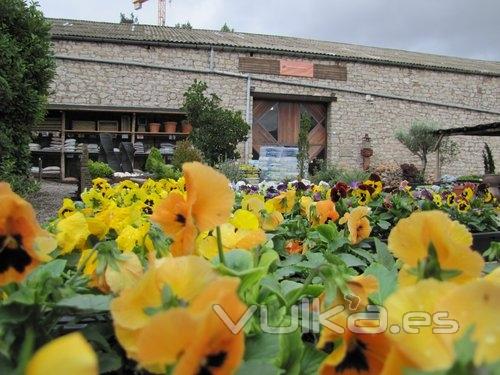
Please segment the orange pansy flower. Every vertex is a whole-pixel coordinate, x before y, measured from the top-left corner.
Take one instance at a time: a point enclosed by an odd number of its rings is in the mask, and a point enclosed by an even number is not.
[[[363,321],[363,327],[357,327],[357,332],[351,331],[347,326],[348,314],[342,313],[334,316],[329,321],[339,327],[343,328],[344,332],[340,333],[329,329],[326,325],[322,330],[317,346],[320,349],[328,353],[328,355],[320,366],[319,374],[324,375],[371,375],[380,374],[384,367],[385,359],[391,347],[389,340],[385,337],[383,333],[374,333],[369,331],[371,327],[376,328],[378,323],[367,320]]]
[[[434,248],[441,270],[456,270],[461,272],[450,280],[459,283],[463,283],[480,276],[484,263],[482,256],[471,249],[472,243],[472,236],[466,227],[456,221],[452,221],[445,212],[437,211],[414,212],[410,217],[400,220],[390,233],[388,241],[388,246],[395,256],[405,263],[400,272],[400,281],[406,285],[416,282],[416,276],[411,274],[411,268],[416,267],[429,256],[429,248],[431,244]]]
[[[50,239],[49,235],[42,230],[36,219],[35,213],[31,205],[12,191],[7,183],[0,182],[0,200],[2,207],[0,214],[0,286],[8,284],[11,282],[20,282],[45,258],[41,251],[45,253],[54,249],[56,244],[55,242],[40,240],[45,238]],[[41,249],[40,246],[47,246],[52,247],[47,249]]]
[[[241,362],[244,351],[244,332],[233,334],[211,308],[215,305],[219,305],[233,322],[238,320],[244,312],[246,306],[238,299],[237,290],[240,281],[236,278],[222,277],[209,284],[203,292],[191,301],[190,305],[185,308],[172,308],[153,317],[149,325],[142,330],[137,340],[138,352],[138,360],[141,365],[149,368],[153,366],[160,368],[175,365],[173,373],[178,375],[215,374],[233,374]]]
[[[339,221],[340,225],[346,223],[349,231],[349,239],[352,244],[356,244],[360,242],[369,236],[372,230],[371,226],[367,217],[370,212],[370,208],[363,206],[358,206],[348,213],[345,213],[343,217]]]
[[[183,170],[187,195],[186,199],[182,194],[175,192],[170,193],[164,200],[157,205],[151,218],[160,225],[167,234],[171,235],[174,241],[171,250],[174,256],[193,254],[195,247],[195,240],[199,232],[213,229],[218,225],[225,223],[229,219],[234,201],[234,193],[230,187],[229,182],[225,176],[209,167],[197,162],[183,164]]]

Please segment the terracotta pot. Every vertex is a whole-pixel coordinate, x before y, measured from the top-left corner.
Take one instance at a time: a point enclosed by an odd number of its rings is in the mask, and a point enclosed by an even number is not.
[[[361,151],[361,155],[364,157],[371,157],[373,154],[373,149],[369,148],[363,148]]]
[[[491,193],[496,197],[494,198],[500,199],[500,175],[496,174],[497,175],[490,174],[486,174],[485,176],[484,174],[482,181],[487,184],[489,185],[489,189]]]
[[[161,124],[159,123],[149,123],[149,132],[154,133],[158,133],[160,129]]]
[[[164,123],[164,132],[169,133],[175,133],[177,129],[177,122],[169,121]]]
[[[182,123],[182,132],[187,134],[191,133],[191,132],[193,128],[191,123],[186,121]]]

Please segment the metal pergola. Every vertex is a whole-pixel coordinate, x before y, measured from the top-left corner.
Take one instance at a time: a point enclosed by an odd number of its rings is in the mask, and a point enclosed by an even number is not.
[[[439,137],[436,146],[435,150],[437,153],[436,164],[436,176],[437,180],[441,179],[440,145],[443,137],[448,136],[454,136],[458,135],[463,136],[500,136],[500,122],[493,122],[491,123],[481,124],[473,126],[459,127],[455,128],[441,129],[432,132]]]

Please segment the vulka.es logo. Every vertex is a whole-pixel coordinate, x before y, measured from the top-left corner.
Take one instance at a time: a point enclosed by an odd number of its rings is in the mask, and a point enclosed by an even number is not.
[[[388,331],[392,334],[403,332],[410,334],[418,334],[423,327],[433,327],[432,332],[436,334],[450,334],[458,332],[459,326],[457,321],[449,318],[448,312],[444,311],[432,313],[421,311],[410,311],[404,314],[399,325],[397,324],[388,325],[388,312],[383,306],[373,305],[368,305],[365,312],[355,312],[348,314],[346,328],[333,322],[335,316],[347,310],[344,305],[338,305],[320,313],[320,299],[303,300],[301,304],[292,306],[290,310],[290,318],[285,326],[274,326],[270,324],[267,306],[250,306],[238,321],[233,321],[228,315],[222,306],[217,304],[212,306],[213,310],[230,331],[234,334],[241,332],[245,326],[258,310],[260,326],[263,332],[274,334],[284,334],[293,332],[300,328],[304,332],[319,333],[321,326],[342,335],[346,329],[354,333],[367,333],[376,334]],[[349,303],[349,310],[355,311],[359,304],[359,298],[355,296],[347,296],[346,299]],[[370,324],[366,324],[369,320]]]

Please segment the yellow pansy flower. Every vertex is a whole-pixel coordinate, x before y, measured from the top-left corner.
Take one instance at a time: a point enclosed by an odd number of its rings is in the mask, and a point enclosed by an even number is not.
[[[442,370],[450,367],[455,359],[454,349],[452,343],[444,339],[449,334],[436,334],[434,330],[438,324],[432,320],[432,315],[442,310],[438,308],[439,301],[458,285],[448,282],[443,282],[433,279],[421,280],[416,284],[400,288],[387,298],[384,304],[387,310],[388,327],[396,326],[400,327],[400,332],[396,333],[387,332],[386,336],[395,344],[397,353],[391,353],[400,357],[398,362],[403,363],[408,367],[426,371]],[[422,324],[417,327],[401,327],[401,324],[408,320],[407,313],[417,312],[421,315],[426,313],[429,318],[428,324]],[[424,318],[415,318],[410,322],[421,321]],[[446,319],[454,319],[451,315]],[[414,333],[416,328],[419,333]]]
[[[87,223],[87,220],[81,212],[77,212],[61,220],[56,224],[57,236],[57,240],[63,254],[68,253],[76,249],[82,249],[86,242],[87,238],[90,234]]]
[[[64,198],[63,200],[63,204],[59,210],[58,211],[58,216],[63,218],[72,214],[76,211],[76,209],[75,204],[73,200],[68,198]]]
[[[478,367],[485,364],[491,364],[500,361],[500,326],[498,323],[498,314],[500,310],[500,273],[498,270],[497,273],[482,279],[477,279],[453,289],[447,294],[442,296],[438,303],[438,311],[447,311],[451,317],[459,322],[459,329],[458,336],[462,336],[469,328],[473,327],[471,339],[477,344],[474,356],[474,364]],[[456,339],[455,335],[443,335],[445,340],[452,344]]]
[[[129,252],[133,250],[135,246],[141,244],[143,241],[144,235],[139,229],[134,227],[128,224],[120,233],[116,240],[119,249],[126,252]]]
[[[238,229],[230,223],[220,225],[222,246],[224,251],[229,251],[235,249],[243,249],[250,250],[263,243],[266,241],[266,236],[264,231],[260,229],[249,230],[247,229]],[[214,232],[210,235],[207,233],[203,233],[196,239],[196,246],[197,252],[208,259],[211,259],[217,255],[218,251],[216,234]]]
[[[75,375],[97,375],[99,372],[97,355],[81,333],[76,332],[58,338],[42,346],[34,355],[29,362],[26,369],[26,375],[64,375],[68,374]]]
[[[441,194],[436,194],[435,192],[432,196],[433,198],[433,202],[435,203],[437,207],[441,207],[443,203]]]
[[[275,210],[284,213],[290,213],[293,209],[295,202],[296,192],[293,188],[286,191],[271,199],[266,202],[266,209],[269,205],[273,208],[272,210],[268,209],[270,212]]]
[[[110,200],[104,196],[102,192],[96,189],[91,189],[82,193],[81,196],[82,200],[86,207],[90,208],[94,210],[101,210],[110,204]]]
[[[230,218],[229,222],[239,229],[254,230],[259,228],[259,220],[257,216],[253,213],[247,210],[241,209],[237,209],[234,213],[232,217]]]

